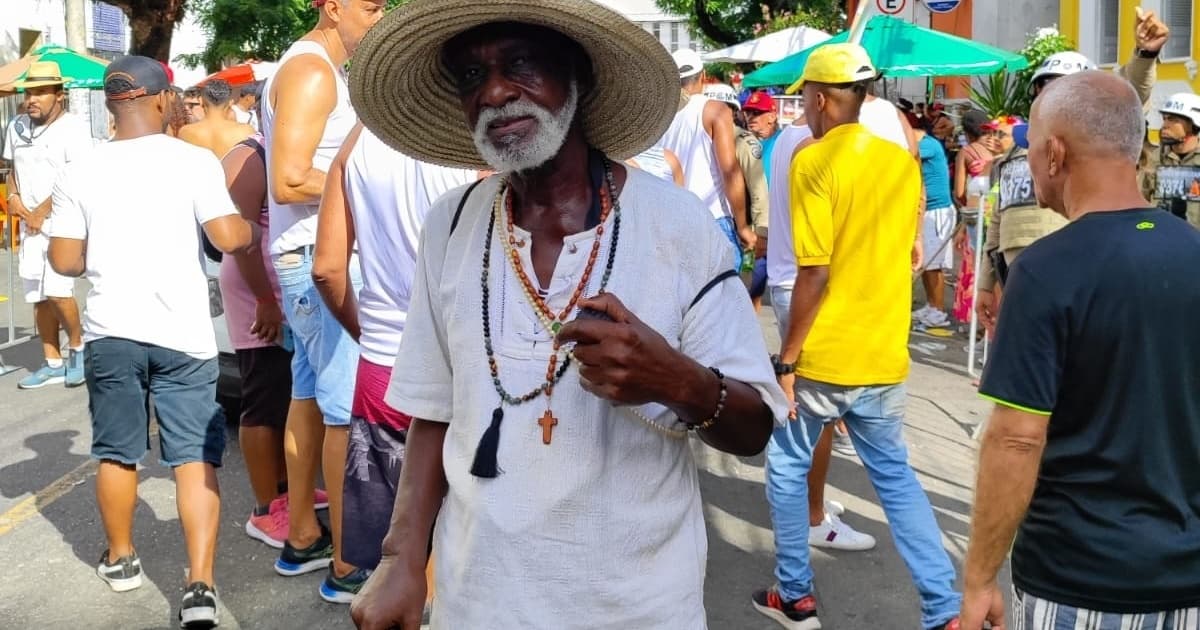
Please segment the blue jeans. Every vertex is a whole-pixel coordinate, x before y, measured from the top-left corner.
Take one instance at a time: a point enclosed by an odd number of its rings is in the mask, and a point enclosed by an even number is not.
[[[324,417],[324,424],[332,426],[349,426],[359,353],[358,346],[326,306],[312,280],[312,248],[308,247],[301,253],[281,255],[274,260],[282,295],[282,309],[294,340],[294,353],[292,359],[292,398],[298,400],[315,399]],[[351,282],[356,294],[362,283],[357,258],[350,261]]]
[[[741,243],[738,237],[736,229],[736,225],[732,217],[726,216],[715,220],[717,225],[732,243],[734,250],[734,270],[740,273],[742,265],[742,259],[743,253]]]
[[[776,575],[781,596],[792,601],[813,593],[813,579],[808,541],[810,531],[807,476],[811,466],[814,447],[825,424],[843,417],[852,441],[881,502],[898,551],[909,570],[922,601],[922,625],[927,628],[948,622],[959,614],[961,599],[954,587],[955,571],[941,541],[941,533],[926,495],[907,461],[907,451],[902,432],[906,392],[904,384],[872,387],[844,387],[796,378],[797,419],[774,431],[767,448],[766,489],[773,522],[777,558]]]

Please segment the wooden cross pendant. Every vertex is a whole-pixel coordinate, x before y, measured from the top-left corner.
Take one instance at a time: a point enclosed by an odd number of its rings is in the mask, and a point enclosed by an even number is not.
[[[558,423],[557,417],[556,419],[549,408],[548,408],[538,421],[538,423],[542,428],[542,433],[543,445],[551,445],[553,429]]]

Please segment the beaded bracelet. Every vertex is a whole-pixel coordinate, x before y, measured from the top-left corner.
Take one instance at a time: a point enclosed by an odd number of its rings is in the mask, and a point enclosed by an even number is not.
[[[715,411],[711,417],[699,424],[688,425],[689,429],[695,431],[702,431],[711,428],[719,419],[723,411],[728,393],[724,375],[718,368],[710,367],[709,369],[719,378],[719,393],[718,400]]]

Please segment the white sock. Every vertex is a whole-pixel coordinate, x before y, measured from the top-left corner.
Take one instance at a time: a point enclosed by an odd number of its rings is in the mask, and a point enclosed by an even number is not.
[[[86,347],[84,346],[86,345],[82,344],[77,347],[70,347],[70,350],[74,352],[78,352],[82,353]]]
[[[62,368],[64,364],[63,359],[59,358],[57,359],[46,359],[48,366],[54,369]]]

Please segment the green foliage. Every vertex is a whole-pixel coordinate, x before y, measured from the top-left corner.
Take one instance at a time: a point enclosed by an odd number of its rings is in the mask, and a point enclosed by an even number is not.
[[[192,0],[190,6],[195,12],[198,22],[208,35],[209,40],[205,50],[199,53],[179,56],[175,60],[191,67],[203,66],[208,72],[214,72],[229,64],[250,60],[276,61],[291,44],[316,25],[318,13],[311,5],[311,0]],[[388,0],[389,9],[403,4],[409,0]]]
[[[1020,52],[1029,62],[1029,66],[1024,70],[1014,73],[1000,73],[976,80],[976,85],[971,86],[972,98],[976,105],[994,117],[1002,115],[1017,115],[1027,118],[1032,104],[1032,77],[1037,68],[1050,56],[1059,52],[1074,50],[1074,45],[1054,28],[1043,28],[1029,35],[1026,46]]]
[[[810,3],[810,7],[801,7],[793,11],[783,10],[772,15],[767,7],[763,6],[764,22],[754,26],[754,37],[760,37],[775,32],[799,26],[805,26],[821,30],[830,34],[837,34],[847,28],[847,18],[837,3]]]
[[[749,40],[767,33],[798,25],[806,25],[833,33],[844,30],[845,19],[842,12],[843,1],[837,0],[656,0],[657,6],[668,14],[687,16],[693,32],[699,35],[712,47],[723,47]]]

